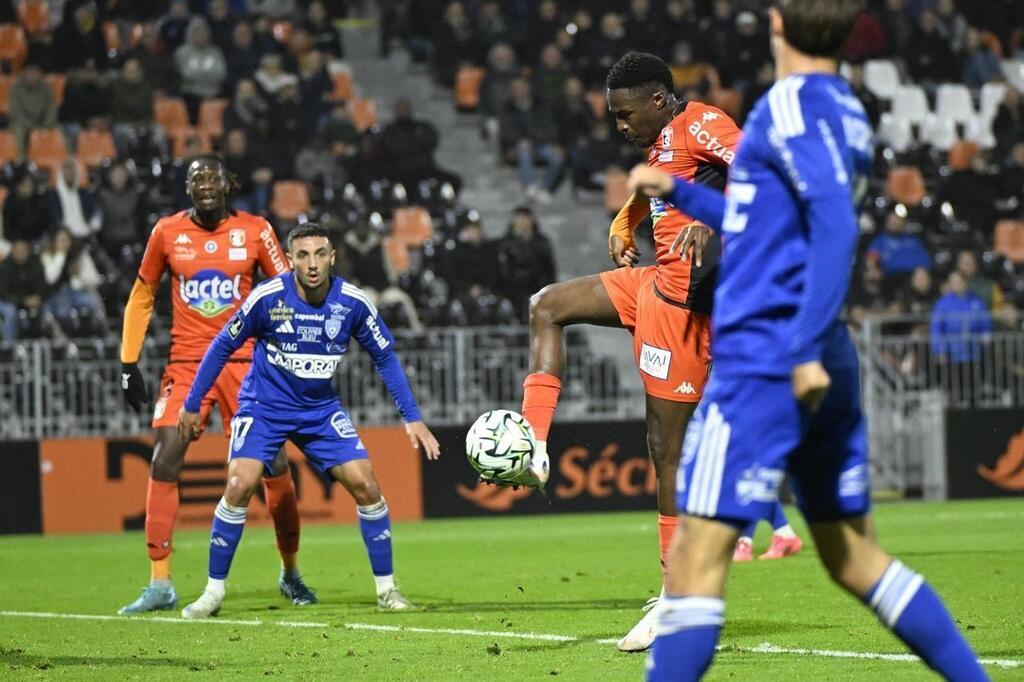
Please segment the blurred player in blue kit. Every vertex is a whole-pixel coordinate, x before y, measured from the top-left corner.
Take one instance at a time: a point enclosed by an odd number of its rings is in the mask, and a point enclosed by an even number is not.
[[[647,672],[649,680],[697,681],[710,667],[724,620],[723,590],[739,530],[753,520],[768,518],[787,472],[823,563],[833,580],[876,612],[880,620],[946,680],[986,680],[986,675],[939,598],[922,576],[885,553],[876,542],[870,507],[869,469],[864,416],[860,408],[858,358],[844,324],[837,318],[846,296],[858,235],[854,198],[871,169],[873,146],[870,126],[860,102],[837,72],[837,57],[864,6],[860,0],[777,0],[769,15],[777,82],[751,111],[730,175],[725,196],[644,166],[633,169],[631,188],[659,198],[721,232],[724,244],[713,309],[712,337],[715,370],[685,437],[677,487],[680,524],[669,559],[666,598]]]
[[[200,405],[230,355],[251,337],[256,339],[253,363],[239,391],[239,408],[230,425],[228,484],[215,512],[211,536],[208,583],[200,598],[182,610],[182,617],[192,620],[218,614],[225,594],[225,582],[244,527],[248,502],[286,439],[292,441],[320,471],[341,483],[355,499],[360,527],[375,580],[378,608],[392,610],[412,608],[394,583],[390,516],[365,448],[333,388],[332,376],[352,337],[373,357],[377,370],[401,413],[413,447],[422,447],[429,460],[440,456],[438,441],[424,423],[402,367],[394,351],[394,339],[372,303],[359,288],[330,273],[335,255],[326,228],[309,222],[289,233],[287,255],[293,271],[269,279],[254,288],[241,308],[222,329],[206,353],[179,416],[178,432],[187,441],[200,434]]]

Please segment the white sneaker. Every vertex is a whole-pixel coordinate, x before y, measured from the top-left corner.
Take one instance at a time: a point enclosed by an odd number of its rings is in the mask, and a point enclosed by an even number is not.
[[[657,624],[661,609],[660,597],[652,597],[645,605],[642,610],[646,612],[639,622],[623,637],[617,643],[618,650],[625,652],[638,652],[646,650],[652,646],[655,638]]]
[[[549,457],[545,450],[538,448],[534,453],[532,457],[527,471],[523,473],[521,480],[524,485],[541,490],[545,487],[550,475],[550,464]]]
[[[415,608],[401,593],[395,586],[378,595],[377,598],[377,605],[379,609],[388,610],[409,610]]]
[[[223,594],[216,594],[207,590],[194,602],[183,609],[181,614],[184,619],[204,619],[218,614],[221,608],[224,596]]]

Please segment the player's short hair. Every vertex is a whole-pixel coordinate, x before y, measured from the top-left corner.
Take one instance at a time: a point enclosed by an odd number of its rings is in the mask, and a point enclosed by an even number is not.
[[[673,91],[673,79],[669,66],[660,58],[653,54],[635,51],[631,51],[620,58],[611,68],[607,76],[606,83],[608,90],[626,89],[630,91],[630,95],[637,96],[644,88],[662,86],[668,93]]]
[[[229,170],[224,160],[215,154],[205,153],[192,158],[189,162],[186,171],[187,176],[195,163],[203,165],[218,165],[228,180],[228,195],[229,195],[241,188],[241,184],[236,175]]]
[[[328,228],[319,223],[313,222],[308,222],[299,225],[292,229],[287,236],[287,250],[291,252],[293,242],[298,239],[314,237],[323,237],[331,241],[332,233]]]
[[[845,46],[856,22],[864,10],[864,0],[774,0],[783,21],[783,32],[786,42],[800,52],[810,56],[834,58],[838,57]]]

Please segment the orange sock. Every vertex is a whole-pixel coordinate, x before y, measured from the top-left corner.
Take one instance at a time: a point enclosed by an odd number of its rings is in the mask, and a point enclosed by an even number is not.
[[[667,575],[668,555],[672,540],[678,524],[678,517],[658,514],[658,527],[660,556],[663,574]]]
[[[290,471],[286,471],[276,477],[263,477],[263,483],[266,503],[274,523],[278,547],[282,560],[282,567],[286,570],[295,569],[297,565],[297,554],[299,546],[300,524],[295,486]]]
[[[151,561],[151,579],[156,580],[170,580],[170,555],[172,551],[172,541],[173,529],[179,505],[179,495],[177,482],[156,481],[150,477],[147,490],[145,532],[148,554]]]
[[[561,383],[558,377],[546,373],[539,372],[528,375],[524,381],[524,394],[522,406],[522,413],[533,428],[537,440],[546,442],[561,389]]]

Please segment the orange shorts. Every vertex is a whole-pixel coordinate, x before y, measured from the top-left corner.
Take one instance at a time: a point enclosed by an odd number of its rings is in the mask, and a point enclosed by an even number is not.
[[[152,424],[152,428],[177,425],[179,411],[183,405],[197,373],[199,362],[171,362],[166,367],[160,385],[159,396],[155,404]],[[219,406],[221,418],[225,433],[230,433],[230,421],[238,409],[238,394],[243,380],[251,365],[249,361],[229,360],[201,404],[201,424],[206,425],[214,403]]]
[[[695,312],[660,296],[655,286],[656,266],[637,268],[621,268],[600,273],[600,277],[624,327],[633,335],[635,361],[648,395],[672,401],[694,403],[700,401],[711,367],[710,339],[711,323],[709,316]]]

